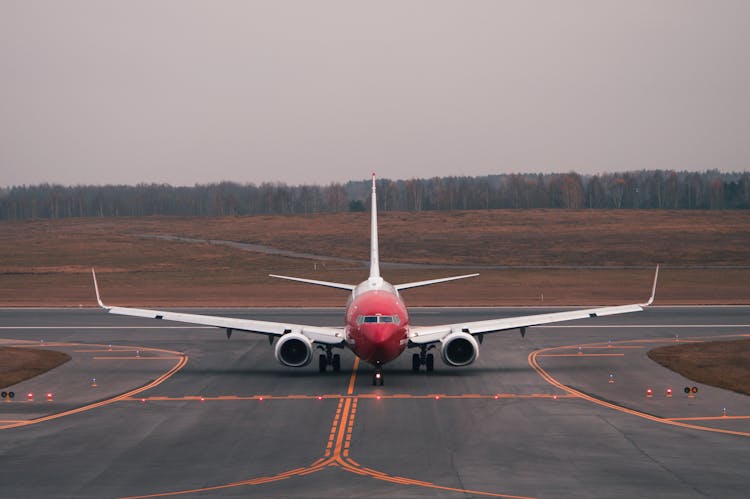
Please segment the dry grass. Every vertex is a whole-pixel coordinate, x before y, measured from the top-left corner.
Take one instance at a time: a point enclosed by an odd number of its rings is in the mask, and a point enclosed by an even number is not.
[[[22,348],[0,347],[0,388],[11,386],[25,380],[42,374],[70,360],[70,356],[62,352],[45,350]]]
[[[657,304],[750,303],[750,213],[737,211],[694,212],[676,211],[497,210],[454,212],[384,213],[380,215],[381,261],[448,265],[571,266],[569,270],[513,269],[481,270],[480,278],[405,292],[409,305],[556,305],[603,304],[645,300],[649,290],[653,264],[666,263],[657,294]],[[105,302],[126,305],[232,305],[236,306],[301,305],[342,305],[347,296],[339,291],[310,287],[269,279],[268,272],[353,283],[364,280],[368,271],[361,263],[335,263],[254,253],[218,245],[174,242],[140,237],[145,234],[168,234],[199,238],[250,242],[301,252],[363,260],[368,258],[369,216],[366,212],[316,215],[200,218],[161,217],[48,220],[0,223],[0,306],[91,306],[94,302],[89,268],[97,267]],[[465,273],[463,269],[435,269],[384,270],[385,277],[394,283]],[[647,269],[582,269],[587,266],[641,266]],[[690,266],[712,266],[725,268],[699,269]]]
[[[648,354],[651,359],[693,381],[750,395],[750,339],[732,341],[721,341],[685,344],[662,347],[651,350]]]

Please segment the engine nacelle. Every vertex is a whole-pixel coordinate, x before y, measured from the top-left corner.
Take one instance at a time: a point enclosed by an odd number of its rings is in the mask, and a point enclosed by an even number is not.
[[[471,334],[464,332],[453,332],[441,340],[441,357],[444,363],[451,366],[465,366],[471,364],[478,358],[479,348],[478,342]]]
[[[284,335],[279,338],[275,347],[275,357],[281,364],[290,367],[302,367],[307,365],[313,360],[313,346],[312,342],[308,337],[296,332],[292,332]]]

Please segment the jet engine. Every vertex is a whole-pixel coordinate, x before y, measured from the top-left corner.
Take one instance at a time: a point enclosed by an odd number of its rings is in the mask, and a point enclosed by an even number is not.
[[[451,366],[465,366],[474,362],[478,356],[479,346],[476,339],[468,333],[464,332],[453,332],[441,340],[441,357],[444,363]]]
[[[279,338],[275,347],[275,358],[282,364],[289,367],[302,367],[308,365],[311,361],[313,357],[313,346],[312,341],[307,337],[297,332],[293,332],[284,335]]]

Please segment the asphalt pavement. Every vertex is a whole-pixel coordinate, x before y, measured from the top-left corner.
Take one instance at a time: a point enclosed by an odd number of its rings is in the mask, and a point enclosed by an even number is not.
[[[435,373],[412,373],[409,352],[385,367],[385,387],[371,386],[372,367],[357,362],[351,352],[343,352],[341,373],[318,373],[315,365],[293,370],[277,363],[266,337],[236,332],[229,340],[222,330],[109,315],[95,309],[0,309],[0,343],[65,350],[74,360],[44,375],[5,389],[17,393],[12,402],[0,401],[0,497],[369,497],[473,497],[602,498],[611,497],[738,498],[750,495],[750,397],[694,383],[651,362],[645,352],[660,344],[750,337],[750,307],[655,307],[641,313],[529,329],[524,339],[515,331],[485,336],[477,362],[465,368],[450,368],[436,359]],[[325,325],[341,325],[342,309],[192,310],[191,312]],[[412,309],[412,323],[431,324],[540,313],[550,309]],[[698,392],[688,397],[683,388],[696,386]]]

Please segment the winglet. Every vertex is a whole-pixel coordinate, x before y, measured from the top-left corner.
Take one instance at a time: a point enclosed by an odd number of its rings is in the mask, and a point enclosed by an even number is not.
[[[99,290],[96,276],[94,268],[92,268],[92,274],[94,285],[97,301],[100,307],[109,310],[110,307],[108,307],[104,305],[101,299]]]
[[[642,304],[642,306],[646,307],[651,306],[655,298],[657,283],[659,271],[659,265],[657,264],[653,283],[652,292],[650,298],[646,303]]]

